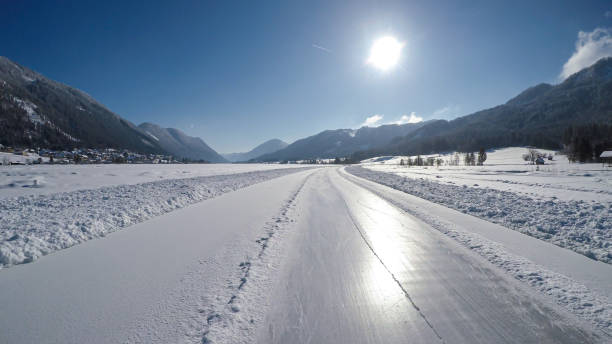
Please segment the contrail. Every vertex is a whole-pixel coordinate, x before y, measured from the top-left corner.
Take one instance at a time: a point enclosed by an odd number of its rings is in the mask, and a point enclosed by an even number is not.
[[[324,47],[313,43],[312,46],[314,48],[325,51],[325,52],[329,53],[333,52],[329,49]]]

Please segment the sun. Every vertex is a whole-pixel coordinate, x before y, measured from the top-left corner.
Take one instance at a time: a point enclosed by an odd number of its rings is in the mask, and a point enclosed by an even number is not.
[[[386,36],[376,40],[372,46],[370,51],[370,55],[367,61],[367,63],[383,71],[389,70],[397,64],[400,58],[402,49],[404,45],[395,38],[390,36]]]

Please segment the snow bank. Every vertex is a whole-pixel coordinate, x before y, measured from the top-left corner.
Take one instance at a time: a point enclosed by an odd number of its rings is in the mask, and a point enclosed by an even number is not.
[[[32,261],[42,256],[107,234],[128,226],[182,207],[257,183],[310,168],[277,169],[233,174],[168,180],[129,185],[121,185],[89,190],[82,190],[46,195],[34,195],[3,199],[0,205],[0,268]]]
[[[420,178],[408,178],[389,173],[375,171],[361,167],[351,167],[346,170],[355,175],[413,195],[507,227],[537,238],[574,251],[593,259],[612,264],[612,202],[561,201],[556,199],[548,200],[536,199],[511,192],[486,188],[477,188],[440,183]]]

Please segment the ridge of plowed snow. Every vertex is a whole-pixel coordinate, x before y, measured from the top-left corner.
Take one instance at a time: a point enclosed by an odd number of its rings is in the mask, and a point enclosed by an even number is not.
[[[310,168],[291,168],[233,174],[168,180],[130,185],[121,185],[88,190],[82,190],[46,195],[26,196],[4,199],[0,205],[0,218],[4,221],[0,222],[0,269],[17,264],[27,263],[52,252],[70,247],[88,240],[101,237],[128,226],[197,202],[274,178],[301,171]]]

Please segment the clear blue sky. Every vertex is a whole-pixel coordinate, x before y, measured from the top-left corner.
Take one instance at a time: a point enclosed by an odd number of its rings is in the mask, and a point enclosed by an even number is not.
[[[175,127],[202,138],[219,152],[244,151],[268,139],[277,137],[289,142],[328,129],[358,127],[369,115],[382,114],[384,123],[413,112],[424,118],[451,118],[503,103],[525,88],[541,82],[556,82],[563,66],[574,51],[579,30],[587,32],[612,26],[612,1],[402,1],[395,2],[375,1],[151,1],[22,1],[0,0],[0,54],[47,76],[85,91],[115,112],[137,124],[147,120],[167,127]],[[392,71],[383,73],[365,64],[371,44],[378,37],[390,34],[405,43],[400,64]]]

